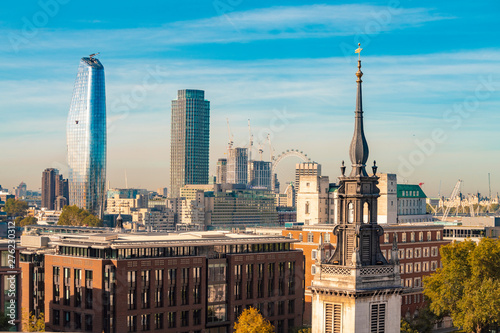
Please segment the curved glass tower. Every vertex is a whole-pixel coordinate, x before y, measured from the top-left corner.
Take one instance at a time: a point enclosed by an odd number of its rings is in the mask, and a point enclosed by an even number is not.
[[[67,142],[69,173],[69,203],[85,209],[101,218],[103,217],[105,198],[106,163],[106,112],[104,68],[98,59],[91,56],[81,59],[75,83],[67,124]]]

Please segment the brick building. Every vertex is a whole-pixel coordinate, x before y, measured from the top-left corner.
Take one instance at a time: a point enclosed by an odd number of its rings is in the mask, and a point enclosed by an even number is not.
[[[295,240],[279,236],[263,236],[214,232],[195,232],[177,234],[137,233],[71,234],[44,236],[23,236],[22,241],[28,248],[21,253],[25,287],[38,293],[23,298],[23,306],[32,311],[45,313],[47,330],[57,331],[116,332],[154,331],[171,332],[230,332],[239,314],[248,306],[257,307],[276,327],[276,332],[286,332],[290,329],[302,325],[304,288],[303,281],[303,253],[291,247]],[[39,279],[35,278],[36,273],[42,273]],[[39,281],[35,286],[31,286],[32,281]]]
[[[439,250],[442,245],[448,244],[449,240],[443,240],[443,226],[422,223],[418,224],[384,225],[384,234],[380,239],[381,249],[384,256],[389,260],[394,236],[396,234],[399,253],[401,280],[402,286],[406,287],[402,295],[401,312],[402,316],[414,315],[416,310],[424,305],[422,282],[424,276],[429,275],[442,265]],[[311,283],[317,271],[316,260],[320,243],[320,234],[325,245],[330,244],[330,254],[335,249],[336,237],[333,233],[334,225],[313,225],[281,230],[283,235],[298,240],[292,247],[303,250],[305,261],[305,287],[304,324],[311,324],[311,293],[307,288]]]

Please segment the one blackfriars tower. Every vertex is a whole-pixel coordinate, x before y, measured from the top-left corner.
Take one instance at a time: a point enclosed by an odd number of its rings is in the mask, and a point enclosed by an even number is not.
[[[67,142],[69,173],[69,197],[70,205],[76,205],[102,218],[104,210],[105,196],[106,166],[106,145],[107,141],[106,126],[106,113],[105,80],[104,67],[94,54],[81,59],[75,83],[67,124]]]
[[[203,90],[179,90],[177,100],[172,100],[171,135],[171,158],[170,179],[171,185],[170,189],[171,197],[179,197],[181,187],[187,184],[208,184],[209,176],[209,146],[210,124],[210,102],[205,99]]]

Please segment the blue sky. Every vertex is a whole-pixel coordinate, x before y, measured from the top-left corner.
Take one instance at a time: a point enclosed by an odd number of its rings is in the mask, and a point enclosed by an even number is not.
[[[0,166],[0,185],[10,188],[24,180],[32,190],[40,187],[41,171],[50,166],[65,171],[66,159],[65,125],[79,58],[98,51],[106,72],[108,127],[108,177],[113,187],[125,186],[125,171],[129,186],[155,189],[169,184],[170,140],[170,104],[178,89],[203,89],[211,103],[211,173],[215,172],[215,160],[224,155],[228,139],[226,117],[230,122],[236,145],[246,145],[248,140],[247,119],[251,119],[255,140],[263,144],[265,157],[270,155],[265,139],[269,132],[276,152],[298,148],[323,165],[323,173],[335,182],[342,159],[348,161],[348,147],[352,136],[355,96],[356,46],[362,42],[365,125],[371,160],[376,159],[380,172],[398,172],[400,182],[425,183],[424,189],[430,197],[436,195],[441,181],[441,193],[448,195],[459,178],[463,180],[463,192],[488,192],[487,174],[491,172],[492,192],[500,191],[499,105],[500,56],[498,19],[499,1],[388,1],[354,2],[326,1],[319,2],[226,0],[188,1],[110,1],[94,6],[87,2],[72,0],[10,2],[0,13],[0,52],[3,62],[0,72],[0,148],[2,159]],[[290,157],[280,165],[278,174],[282,183],[293,179],[294,159]]]

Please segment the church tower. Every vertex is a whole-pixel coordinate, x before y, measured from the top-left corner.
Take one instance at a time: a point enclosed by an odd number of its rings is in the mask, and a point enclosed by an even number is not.
[[[369,151],[363,128],[361,61],[359,56],[357,76],[357,91],[354,133],[350,147],[350,157],[352,168],[349,176],[345,175],[346,168],[342,162],[338,193],[338,223],[333,232],[337,238],[336,250],[328,259],[322,255],[321,244],[317,264],[319,268],[310,287],[313,295],[312,304],[312,333],[393,333],[400,332],[401,293],[402,289],[400,279],[397,245],[393,245],[390,262],[385,258],[380,249],[380,238],[384,232],[381,226],[377,224],[377,199],[379,194],[376,162],[374,162],[371,175],[367,174],[366,167]],[[359,46],[355,53],[360,53],[362,49]]]

